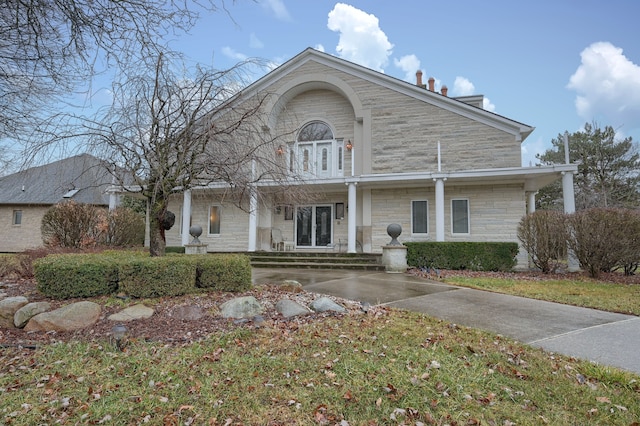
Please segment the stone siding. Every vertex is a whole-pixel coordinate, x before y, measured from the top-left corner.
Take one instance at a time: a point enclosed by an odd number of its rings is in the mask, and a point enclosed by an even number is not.
[[[19,252],[28,249],[43,246],[40,229],[43,216],[49,208],[49,206],[17,206],[5,205],[0,207],[0,252]],[[20,225],[13,225],[13,210],[22,210],[22,220]]]

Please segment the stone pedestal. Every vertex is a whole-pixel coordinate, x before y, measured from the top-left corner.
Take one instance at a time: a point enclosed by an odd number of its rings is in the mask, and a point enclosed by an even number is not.
[[[407,247],[400,245],[387,245],[382,247],[383,252],[382,255],[382,265],[385,266],[385,271],[388,273],[404,273],[408,269],[407,260]]]
[[[206,254],[208,245],[206,244],[186,244],[185,247],[185,254]]]

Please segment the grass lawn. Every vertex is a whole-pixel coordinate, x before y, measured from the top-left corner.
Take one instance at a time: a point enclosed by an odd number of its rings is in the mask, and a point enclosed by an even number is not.
[[[459,327],[416,313],[378,308],[372,311],[297,324],[295,320],[256,329],[239,327],[230,332],[211,335],[206,341],[180,346],[131,340],[123,353],[115,350],[108,341],[76,342],[47,345],[33,351],[16,348],[0,348],[0,424],[15,425],[57,424],[252,425],[541,425],[613,424],[636,425],[640,415],[640,377],[622,371],[547,353],[480,331]]]
[[[640,315],[640,284],[615,283],[595,280],[576,274],[568,274],[568,278],[562,278],[558,275],[547,277],[543,275],[532,276],[518,273],[504,274],[498,273],[462,274],[453,271],[444,277],[443,281],[450,284],[543,300],[627,314]]]

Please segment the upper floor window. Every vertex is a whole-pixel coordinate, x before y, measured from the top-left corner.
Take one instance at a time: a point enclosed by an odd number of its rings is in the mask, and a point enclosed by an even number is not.
[[[299,132],[294,148],[290,151],[289,166],[291,171],[300,173],[304,176],[314,178],[323,178],[341,176],[343,175],[343,151],[342,140],[336,139],[330,126],[324,122],[318,121],[314,121],[305,125]]]

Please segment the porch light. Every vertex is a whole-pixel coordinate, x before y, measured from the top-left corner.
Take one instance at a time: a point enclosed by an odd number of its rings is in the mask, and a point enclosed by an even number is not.
[[[111,333],[112,331],[112,337],[114,341],[115,345],[118,350],[122,351],[125,346],[126,342],[126,338],[128,333],[128,330],[126,326],[122,324],[117,324],[112,327]]]
[[[346,145],[346,149],[349,151],[351,151],[353,149],[353,145],[351,141],[349,140],[348,140]]]
[[[279,146],[276,151],[276,152],[278,155],[282,155],[284,154],[284,150],[283,146]]]

